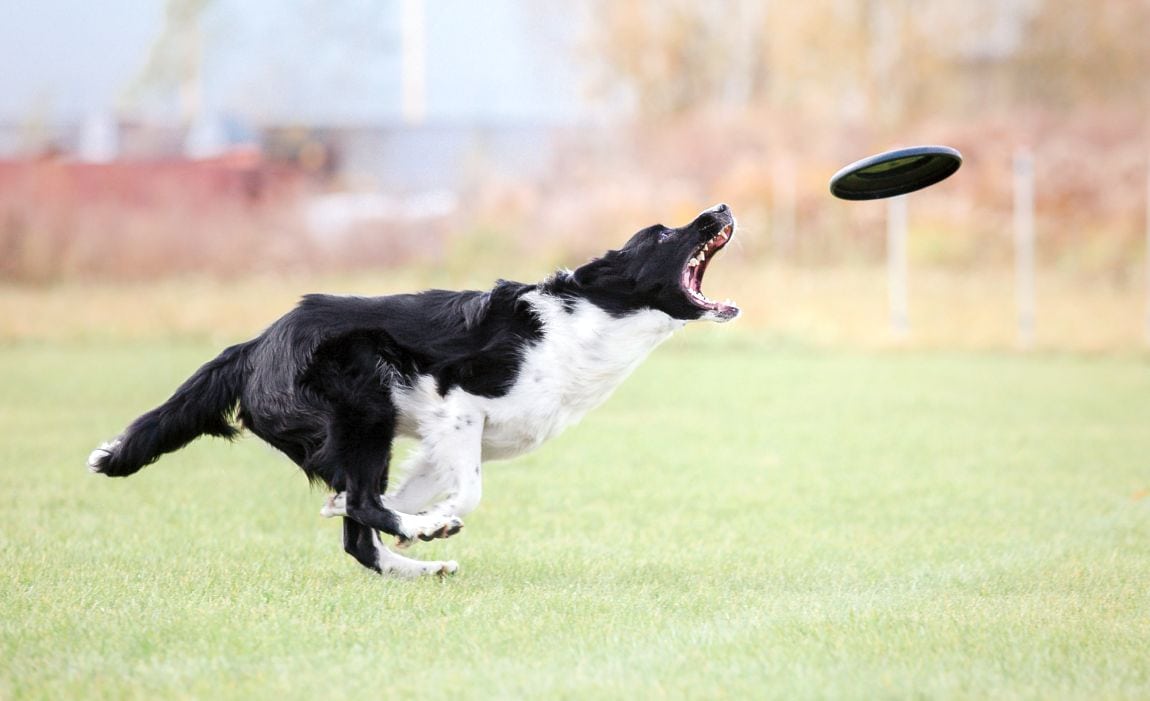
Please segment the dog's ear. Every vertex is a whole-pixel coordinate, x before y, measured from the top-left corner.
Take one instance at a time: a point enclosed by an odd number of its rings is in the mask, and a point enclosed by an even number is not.
[[[475,297],[466,301],[460,305],[460,309],[463,319],[465,330],[470,330],[479,326],[486,317],[490,308],[491,299],[491,295],[487,293]]]
[[[572,275],[573,280],[580,286],[585,286],[592,285],[599,276],[602,265],[599,265],[601,259],[596,258],[576,269]]]
[[[581,286],[593,286],[606,278],[619,276],[624,262],[624,255],[622,251],[611,250],[601,257],[593,259],[575,270],[572,275],[575,282]]]

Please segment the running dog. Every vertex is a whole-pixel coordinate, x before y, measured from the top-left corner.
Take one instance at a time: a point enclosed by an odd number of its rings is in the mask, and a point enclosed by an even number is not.
[[[396,538],[398,546],[455,535],[481,500],[482,463],[530,452],[604,401],[653,349],[690,320],[730,321],[741,313],[733,303],[711,301],[700,291],[704,274],[715,254],[731,240],[737,224],[727,205],[717,205],[679,229],[656,225],[635,233],[626,244],[572,271],[563,270],[534,285],[499,280],[490,291],[429,291],[369,298],[311,294],[254,340],[229,347],[194,373],[166,402],[136,419],[120,436],[90,453],[89,470],[112,477],[127,476],[204,434],[232,439],[245,428],[291,458],[311,479],[333,490],[321,514],[343,517],[343,549],[364,566],[382,574],[405,577],[456,572],[457,563],[412,560],[382,545],[378,533]],[[387,493],[392,441],[399,434],[419,440],[400,485]]]

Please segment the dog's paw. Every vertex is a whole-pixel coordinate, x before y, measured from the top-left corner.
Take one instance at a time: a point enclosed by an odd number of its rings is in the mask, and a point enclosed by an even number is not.
[[[458,566],[457,562],[453,560],[450,560],[445,562],[440,563],[440,569],[435,573],[438,577],[443,578],[456,574],[458,570]]]
[[[438,539],[448,538],[460,532],[464,524],[458,517],[435,517],[423,515],[409,517],[420,520],[414,527],[408,530],[408,535],[397,536],[396,546],[400,548],[409,548],[417,538],[426,542]]]
[[[331,518],[339,516],[346,516],[346,493],[340,492],[341,493],[331,495],[326,501],[319,514],[325,518]]]
[[[89,454],[87,461],[87,467],[90,472],[94,474],[102,474],[108,460],[121,443],[120,438],[115,440],[103,443]]]
[[[381,574],[388,577],[404,579],[411,579],[429,576],[435,576],[441,579],[455,575],[459,568],[457,562],[453,560],[447,561],[409,561],[402,563],[384,564],[381,568]]]
[[[425,561],[413,560],[384,548],[380,552],[379,566],[381,574],[387,577],[410,579],[429,576],[436,576],[442,579],[455,574],[460,568],[455,560],[441,561]]]

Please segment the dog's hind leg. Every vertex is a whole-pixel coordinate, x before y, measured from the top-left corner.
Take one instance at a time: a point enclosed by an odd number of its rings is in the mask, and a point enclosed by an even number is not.
[[[353,416],[340,415],[329,431],[330,448],[326,457],[341,467],[342,479],[338,480],[346,490],[342,511],[330,515],[342,515],[368,528],[386,533],[403,541],[447,537],[456,533],[462,528],[462,522],[449,514],[408,514],[385,507],[379,494],[386,489],[394,422],[389,414],[377,414],[375,420],[369,420],[366,412]]]
[[[431,574],[444,575],[454,574],[458,568],[456,561],[419,561],[404,557],[390,551],[382,545],[375,531],[345,517],[343,538],[345,551],[366,567],[384,575],[408,578],[412,578]]]
[[[481,441],[484,421],[478,413],[462,411],[446,412],[443,421],[426,431],[419,451],[415,456],[407,479],[394,494],[381,497],[384,507],[405,512],[420,510],[418,517],[429,519],[434,523],[447,522],[457,524],[446,531],[419,535],[422,540],[453,535],[463,524],[458,518],[476,509],[482,496]],[[322,515],[330,517],[349,513],[350,493],[331,496],[321,511]],[[413,539],[400,536],[398,542],[399,547],[406,547]]]
[[[436,513],[407,514],[389,509],[383,505],[378,493],[370,493],[366,490],[354,491],[349,488],[345,499],[343,513],[334,512],[330,515],[343,515],[365,526],[396,537],[402,543],[417,539],[426,540],[449,537],[459,532],[464,525],[458,517]]]
[[[382,497],[377,496],[374,505],[365,499],[355,502],[349,502],[349,492],[340,492],[329,497],[320,512],[324,518],[343,517],[396,537],[401,545],[405,546],[416,539],[427,541],[439,538],[447,538],[459,532],[463,526],[462,520],[454,516],[426,512],[415,514],[407,514],[384,505]]]
[[[369,529],[386,533],[402,540],[451,536],[462,527],[462,522],[452,516],[420,514],[410,515],[384,507],[379,495],[386,490],[392,443],[395,433],[397,414],[389,389],[382,379],[380,367],[381,339],[366,335],[353,335],[333,341],[319,350],[300,383],[324,400],[330,411],[323,446],[308,460],[306,470],[337,490],[347,492],[341,515]],[[361,533],[356,531],[345,547],[362,562],[370,553]]]
[[[380,495],[384,507],[400,512],[412,514],[425,510],[435,499],[442,496],[448,489],[450,485],[446,475],[424,457],[423,452],[416,452],[407,460],[403,470],[404,477],[399,486],[391,493]],[[346,514],[346,492],[339,492],[328,497],[320,512],[322,517],[329,518]]]
[[[440,513],[408,514],[384,507],[379,493],[385,490],[391,439],[390,427],[379,423],[365,426],[349,420],[332,430],[330,458],[342,467],[342,483],[346,490],[344,502],[341,509],[330,514],[344,516],[372,530],[381,531],[404,541],[419,539],[428,540],[453,535],[462,528],[462,523],[458,518]]]

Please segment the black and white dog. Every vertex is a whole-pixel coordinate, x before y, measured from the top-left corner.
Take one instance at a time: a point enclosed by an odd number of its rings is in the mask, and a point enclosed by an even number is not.
[[[401,548],[415,541],[450,537],[463,527],[461,519],[480,503],[482,462],[530,452],[605,400],[650,351],[690,320],[726,321],[739,315],[737,306],[709,301],[699,289],[708,264],[734,233],[735,221],[727,205],[718,205],[677,230],[657,225],[639,231],[624,246],[571,271],[561,271],[535,285],[499,281],[490,292],[437,290],[372,298],[310,295],[257,338],[228,348],[193,374],[168,401],[136,419],[122,435],[89,455],[89,470],[110,476],[127,476],[204,434],[232,438],[245,428],[287,455],[312,479],[335,491],[322,510],[324,516],[343,516],[344,549],[367,568],[397,576],[455,573],[457,563],[409,560],[381,545],[377,531],[396,537]],[[392,442],[396,435],[414,436],[419,442],[398,487],[386,495]]]

